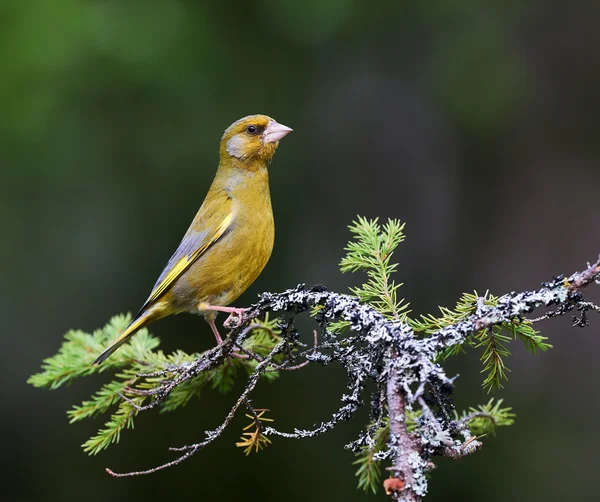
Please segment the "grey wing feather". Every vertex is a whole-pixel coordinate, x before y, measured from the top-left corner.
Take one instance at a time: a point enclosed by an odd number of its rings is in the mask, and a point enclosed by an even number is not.
[[[190,228],[183,238],[178,247],[167,263],[152,289],[153,290],[160,284],[176,263],[180,261],[185,256],[189,256],[197,249],[201,246],[207,237],[209,231],[196,232],[191,229]]]

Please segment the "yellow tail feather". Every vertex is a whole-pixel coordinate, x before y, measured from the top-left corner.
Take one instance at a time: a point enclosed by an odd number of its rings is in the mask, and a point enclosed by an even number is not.
[[[100,354],[92,365],[97,366],[105,360],[134,334],[140,329],[157,318],[156,314],[153,315],[152,311],[145,312],[139,317],[133,320],[114,343]]]

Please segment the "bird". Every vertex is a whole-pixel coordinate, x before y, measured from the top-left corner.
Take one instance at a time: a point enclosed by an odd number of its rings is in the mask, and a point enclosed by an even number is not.
[[[239,119],[225,130],[220,142],[219,163],[215,177],[201,206],[176,250],[160,275],[148,298],[136,315],[116,340],[96,358],[93,365],[98,366],[140,329],[155,321],[170,315],[183,312],[201,313],[209,324],[218,344],[223,343],[214,320],[218,312],[225,312],[233,316],[241,316],[246,309],[229,307],[255,280],[265,267],[271,255],[274,243],[274,220],[270,196],[268,169],[279,143],[292,129],[265,115],[256,114]]]

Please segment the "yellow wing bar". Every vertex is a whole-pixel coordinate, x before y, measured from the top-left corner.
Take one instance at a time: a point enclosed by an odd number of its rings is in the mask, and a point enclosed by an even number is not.
[[[231,224],[234,215],[230,212],[225,218],[212,237],[197,249],[188,255],[182,257],[172,268],[155,288],[141,310],[143,310],[156,301],[162,294],[166,292],[169,288],[191,265],[197,259],[214,243],[224,234]]]

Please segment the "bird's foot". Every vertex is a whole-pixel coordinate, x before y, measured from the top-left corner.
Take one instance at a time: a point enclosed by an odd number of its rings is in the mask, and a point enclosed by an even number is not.
[[[209,311],[224,312],[229,314],[223,325],[225,328],[230,329],[237,327],[239,325],[241,317],[250,309],[246,308],[240,308],[220,306],[211,305],[207,303],[200,303],[198,306],[199,310],[204,311]]]
[[[223,325],[225,328],[230,329],[236,328],[240,324],[242,317],[249,309],[245,308],[239,308],[241,309],[236,309],[230,313],[230,314],[224,322]]]
[[[223,342],[218,329],[213,319],[207,319],[207,320],[215,337],[217,344],[221,345]],[[237,349],[230,354],[234,357],[242,359],[246,359],[250,356],[242,353]],[[243,314],[247,309],[235,309],[243,312],[236,314],[239,316],[243,315]],[[233,313],[228,317],[228,321],[234,314]],[[234,319],[239,319],[239,317],[234,317]]]

